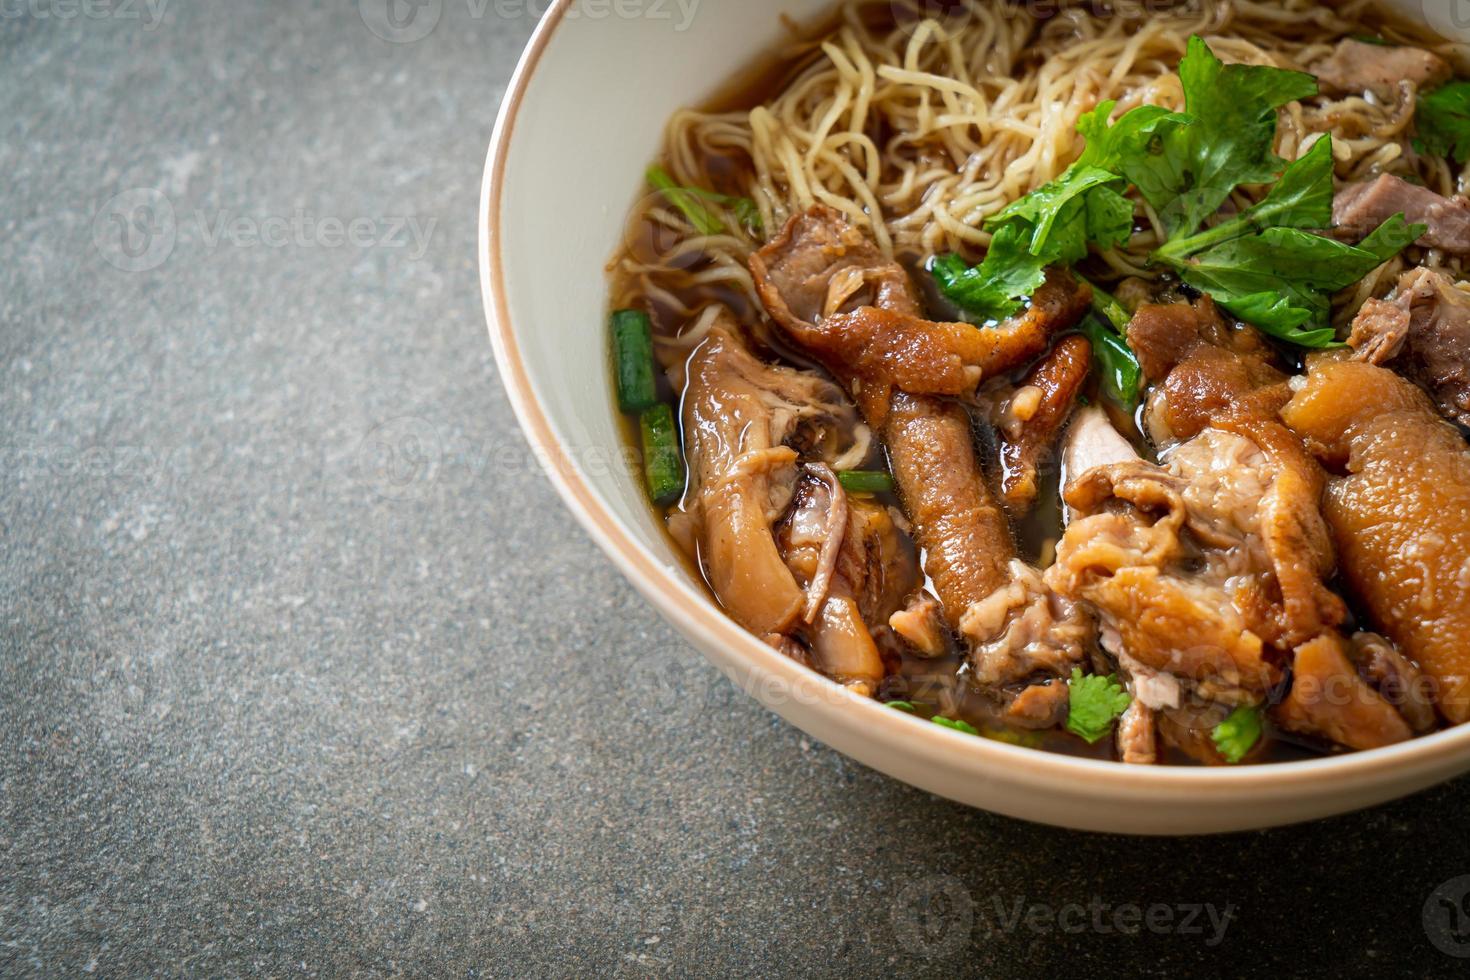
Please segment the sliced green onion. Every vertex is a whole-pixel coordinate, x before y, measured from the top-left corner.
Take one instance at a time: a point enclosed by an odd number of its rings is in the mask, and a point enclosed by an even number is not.
[[[962,720],[952,719],[944,717],[936,717],[930,720],[935,724],[970,735],[979,736],[980,732],[970,724]]]
[[[1112,295],[1089,281],[1084,279],[1092,289],[1092,308],[1097,313],[1121,335],[1131,320],[1131,316],[1123,305]]]
[[[612,314],[611,322],[613,338],[617,395],[620,409],[627,414],[637,413],[654,405],[658,400],[655,378],[655,366],[650,319],[645,313],[635,310],[619,310]]]
[[[912,702],[904,701],[893,701],[885,703],[887,707],[907,713],[911,714],[916,713],[916,707]]]
[[[1097,316],[1087,316],[1078,327],[1092,344],[1094,360],[1099,370],[1104,394],[1130,411],[1137,406],[1142,385],[1142,371],[1139,362],[1124,338],[1110,328]]]
[[[663,194],[690,222],[700,234],[710,236],[722,234],[727,230],[723,221],[701,202],[700,195],[690,189],[678,185],[669,174],[656,164],[648,169],[646,177],[648,183]]]
[[[647,484],[651,500],[658,506],[666,506],[678,500],[685,488],[685,471],[679,444],[678,432],[670,405],[660,403],[643,411],[640,417],[643,454]]]
[[[727,228],[723,220],[701,202],[708,201],[730,210],[741,225],[757,234],[763,233],[763,222],[758,205],[751,198],[728,195],[705,189],[678,185],[661,167],[655,165],[648,170],[646,177],[649,184],[664,194],[670,202],[675,205],[701,234],[714,235],[726,233]]]
[[[838,474],[838,480],[845,490],[855,493],[876,493],[891,492],[894,488],[893,480],[887,473],[879,471],[843,471]]]
[[[1242,761],[1261,739],[1263,730],[1260,710],[1254,707],[1244,706],[1236,708],[1228,718],[1215,727],[1212,733],[1212,739],[1220,753],[1229,763],[1236,764]]]

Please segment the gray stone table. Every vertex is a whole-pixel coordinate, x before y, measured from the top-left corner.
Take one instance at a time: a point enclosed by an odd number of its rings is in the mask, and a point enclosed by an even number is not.
[[[1134,840],[1058,832],[965,809],[879,776],[814,743],[726,685],[652,614],[580,532],[529,459],[498,382],[483,324],[473,257],[480,168],[499,99],[540,4],[429,0],[437,29],[411,44],[380,39],[382,0],[300,2],[0,0],[0,816],[0,975],[606,975],[760,973],[1030,977],[1107,975],[1452,973],[1466,965],[1433,946],[1424,919],[1449,927],[1435,888],[1470,871],[1470,782],[1315,826],[1210,840]],[[1115,930],[1151,908],[1153,929]],[[1232,914],[1220,936],[1208,912]]]

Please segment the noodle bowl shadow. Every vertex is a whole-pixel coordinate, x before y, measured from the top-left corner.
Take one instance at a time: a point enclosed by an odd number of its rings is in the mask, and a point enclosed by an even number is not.
[[[1470,770],[1470,725],[1389,748],[1354,755],[1227,769],[1134,767],[1031,750],[955,732],[856,696],[822,679],[740,629],[713,603],[669,541],[645,500],[641,481],[623,467],[586,468],[574,447],[604,447],[611,455],[623,444],[612,392],[606,330],[608,261],[623,241],[627,216],[668,121],[679,108],[700,101],[781,39],[780,13],[814,23],[830,10],[819,0],[706,4],[687,33],[674,37],[649,21],[567,19],[568,2],[558,3],[538,27],[507,94],[489,153],[483,189],[479,259],[490,331],[504,385],[537,458],[554,462],[547,474],[577,519],[636,589],[731,681],[806,732],[856,760],[919,788],[998,813],[1078,829],[1139,834],[1192,834],[1244,830],[1320,818],[1400,797]],[[1410,17],[1423,18],[1416,0],[1400,5]],[[692,89],[670,84],[671,79],[699,79]]]

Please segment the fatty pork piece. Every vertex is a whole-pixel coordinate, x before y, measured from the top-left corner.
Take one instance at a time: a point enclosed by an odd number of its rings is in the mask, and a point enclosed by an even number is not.
[[[1428,229],[1418,240],[1419,245],[1458,254],[1470,254],[1470,200],[1458,195],[1449,199],[1425,187],[1410,183],[1392,174],[1384,174],[1373,180],[1348,185],[1337,191],[1333,204],[1334,233],[1345,240],[1360,241],[1393,216],[1403,214],[1409,224],[1424,224]]]
[[[976,684],[994,690],[1039,676],[1062,676],[1083,659],[1090,625],[1077,607],[1049,593],[1034,570],[1019,562],[1006,515],[989,492],[976,455],[970,418],[962,406],[935,396],[968,393],[984,379],[1016,369],[1045,353],[1053,338],[1073,325],[1088,308],[1091,293],[1067,273],[1052,273],[1022,315],[989,329],[920,320],[920,304],[906,272],[833,209],[818,207],[792,218],[778,237],[751,258],[751,270],[765,306],[794,342],[816,356],[846,385],[887,448],[898,490],[947,622],[965,637]],[[916,617],[899,615],[894,631],[929,641],[935,632]]]
[[[1391,371],[1367,364],[1319,356],[1311,362],[1306,382],[1282,413],[1286,423],[1304,438],[1329,469],[1342,474],[1329,482],[1324,509],[1339,554],[1343,576],[1378,630],[1431,679],[1439,712],[1456,724],[1470,721],[1470,562],[1470,454],[1460,433],[1440,418],[1423,392]]]
[[[920,584],[915,551],[887,508],[866,498],[848,497],[831,468],[824,464],[808,464],[799,480],[791,510],[778,529],[777,542],[788,566],[805,591],[806,601],[797,630],[810,646],[812,666],[832,679],[865,696],[872,696],[887,673],[869,625],[883,626]]]
[[[1152,387],[1148,399],[1147,423],[1156,443],[1170,452],[1182,442],[1209,432],[1233,434],[1234,440],[1211,439],[1207,449],[1221,453],[1219,466],[1249,465],[1260,475],[1257,497],[1245,492],[1234,493],[1234,515],[1227,515],[1236,528],[1249,528],[1249,539],[1261,547],[1266,575],[1242,584],[1237,601],[1251,613],[1251,626],[1266,642],[1286,650],[1340,624],[1346,617],[1345,605],[1323,582],[1332,574],[1335,556],[1318,506],[1327,475],[1277,415],[1291,394],[1286,375],[1275,366],[1273,352],[1252,328],[1227,323],[1207,297],[1195,303],[1140,307],[1128,328],[1128,338]],[[1231,475],[1211,473],[1202,469],[1203,486],[1229,486]],[[1178,458],[1183,464],[1199,454],[1190,451]]]
[[[1392,101],[1397,94],[1400,83],[1405,81],[1420,90],[1432,88],[1449,80],[1452,74],[1451,66],[1436,54],[1416,47],[1367,43],[1349,38],[1339,42],[1332,55],[1312,67],[1324,92],[1335,94],[1359,95],[1370,91],[1382,101]]]
[[[1261,544],[1257,504],[1273,474],[1263,454],[1242,437],[1210,430],[1180,447],[1164,468],[1140,460],[1092,468],[1066,489],[1066,502],[1083,516],[1068,527],[1046,581],[1062,596],[1092,605],[1100,615],[1104,642],[1126,668],[1131,659],[1147,672],[1167,675],[1207,699],[1238,705],[1260,704],[1280,679],[1280,670],[1267,656],[1266,642],[1250,623],[1252,600],[1237,604],[1237,592],[1270,569]]]
[[[798,473],[798,453],[793,443],[820,441],[828,454],[840,448],[830,444],[844,432],[860,439],[865,431],[839,388],[813,375],[764,363],[750,352],[732,315],[722,312],[689,359],[682,411],[685,452],[692,475],[684,512],[697,529],[699,556],[712,589],[734,620],[762,638],[783,635],[797,623],[807,599],[778,550],[771,530],[792,500]]]
[[[1272,420],[1290,396],[1286,375],[1276,364],[1276,353],[1254,329],[1227,321],[1207,295],[1194,303],[1144,304],[1136,310],[1127,328],[1127,339],[1150,387],[1145,418],[1151,439],[1158,445],[1165,446],[1190,438],[1226,417]]]
[[[1426,389],[1444,417],[1470,428],[1470,292],[1460,288],[1445,274],[1424,267],[1406,272],[1386,300],[1369,299],[1356,317],[1349,341],[1359,360],[1393,369]]]

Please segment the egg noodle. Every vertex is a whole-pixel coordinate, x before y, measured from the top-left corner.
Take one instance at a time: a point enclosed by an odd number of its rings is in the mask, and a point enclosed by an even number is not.
[[[915,262],[948,251],[978,259],[990,241],[983,222],[1015,200],[1059,175],[1083,150],[1077,119],[1103,100],[1117,100],[1119,114],[1144,103],[1184,109],[1177,69],[1190,35],[1201,34],[1222,60],[1309,71],[1345,36],[1371,36],[1415,43],[1460,64],[1457,47],[1418,33],[1386,17],[1370,0],[1329,4],[1316,0],[1116,0],[1096,2],[977,0],[849,0],[839,5],[827,33],[782,52],[791,80],[772,97],[747,111],[681,111],[670,121],[659,160],[678,184],[749,197],[760,210],[762,233],[727,222],[725,233],[702,236],[662,194],[643,197],[632,221],[646,230],[613,260],[616,305],[650,304],[674,318],[693,319],[718,291],[743,296],[758,309],[746,259],[793,214],[818,203],[834,207],[872,235],[885,251]],[[1443,195],[1463,191],[1464,175],[1443,160],[1420,156],[1412,149],[1413,89],[1405,82],[1391,104],[1366,95],[1313,98],[1282,110],[1276,151],[1290,161],[1331,132],[1338,178],[1347,182],[1387,171],[1421,182]],[[1161,240],[1158,218],[1139,200],[1137,233],[1127,247],[1102,254],[1111,279],[1156,275],[1146,258]],[[1370,296],[1385,291],[1407,262],[1398,257],[1336,300],[1338,322],[1344,322]],[[1413,257],[1461,276],[1459,260],[1430,251]],[[1253,203],[1249,187],[1235,194],[1235,208]]]

